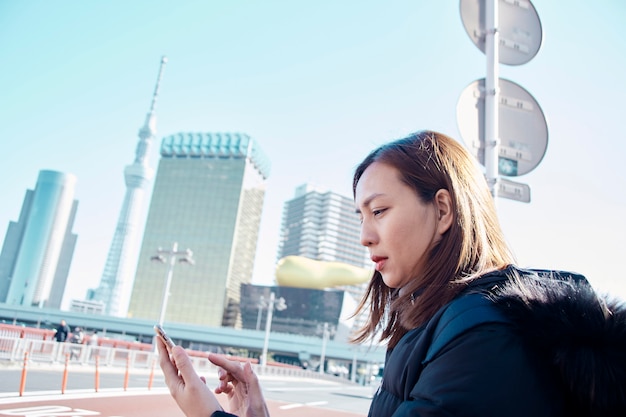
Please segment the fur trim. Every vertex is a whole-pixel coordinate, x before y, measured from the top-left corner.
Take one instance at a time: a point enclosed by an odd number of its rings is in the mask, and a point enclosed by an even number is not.
[[[526,340],[558,370],[577,415],[626,416],[626,305],[623,301],[599,296],[584,279],[551,277],[531,275],[514,277],[506,284],[494,291],[493,300],[513,322]]]

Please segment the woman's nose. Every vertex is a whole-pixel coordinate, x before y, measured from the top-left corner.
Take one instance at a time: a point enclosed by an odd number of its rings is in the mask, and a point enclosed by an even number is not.
[[[368,225],[364,222],[363,222],[361,227],[360,240],[361,244],[364,246],[368,247],[376,243],[377,240],[376,235],[372,228],[367,226]]]

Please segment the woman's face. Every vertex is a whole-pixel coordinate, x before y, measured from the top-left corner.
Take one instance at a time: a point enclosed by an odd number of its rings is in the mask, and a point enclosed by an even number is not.
[[[380,272],[386,285],[392,288],[401,288],[409,281],[421,275],[424,269],[427,254],[432,246],[441,239],[441,235],[447,228],[439,222],[441,212],[436,198],[434,202],[422,203],[415,191],[400,180],[400,172],[392,166],[384,163],[374,162],[364,172],[358,182],[355,193],[356,208],[362,220],[361,231],[361,243],[369,249],[370,256],[375,265],[376,270]]]

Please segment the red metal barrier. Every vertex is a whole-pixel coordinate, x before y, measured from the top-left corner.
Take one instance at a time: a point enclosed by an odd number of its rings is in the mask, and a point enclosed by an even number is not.
[[[0,336],[23,338],[37,340],[44,340],[46,341],[54,339],[55,330],[36,328],[0,323]],[[124,340],[112,339],[104,337],[98,339],[98,346],[117,348],[132,350],[149,351],[153,349],[152,344],[142,343]],[[90,335],[88,335],[83,339],[86,344],[90,342]],[[71,332],[68,336],[68,341],[71,336]]]
[[[54,330],[47,329],[43,329],[20,326],[1,323],[0,326],[0,335],[15,336],[21,338],[25,338],[39,340],[51,340],[55,332]]]
[[[0,323],[0,336],[16,337],[37,340],[53,340],[55,332],[54,330],[34,328]],[[153,351],[155,347],[151,344],[115,339],[111,339],[104,337],[98,337],[97,346],[140,351]],[[254,364],[258,363],[258,359],[233,356],[228,357],[233,360],[238,360],[242,362],[250,362]],[[190,357],[202,357],[206,358],[208,356],[206,352],[191,350],[187,350]],[[84,344],[89,344],[91,336],[87,335],[84,339]],[[288,365],[277,363],[272,363],[272,365],[281,366],[292,367],[292,365]]]

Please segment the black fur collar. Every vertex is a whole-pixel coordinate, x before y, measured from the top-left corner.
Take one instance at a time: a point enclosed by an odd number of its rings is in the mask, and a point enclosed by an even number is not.
[[[581,275],[548,271],[530,271],[511,268],[500,273],[510,278],[504,282],[496,283],[490,292],[493,300],[511,320],[525,339],[560,374],[574,407],[575,415],[606,416],[626,416],[626,304],[622,301],[597,294]]]

